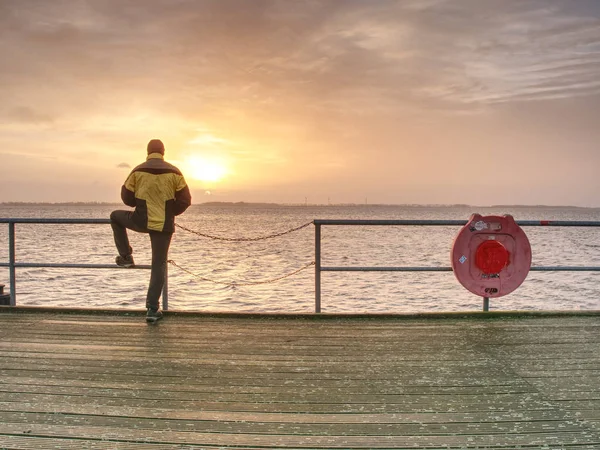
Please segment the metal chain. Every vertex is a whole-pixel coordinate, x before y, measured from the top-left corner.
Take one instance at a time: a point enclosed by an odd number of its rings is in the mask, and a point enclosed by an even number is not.
[[[273,279],[251,282],[253,281],[235,282],[224,282],[218,281],[203,277],[192,272],[184,268],[172,260],[167,260],[170,264],[200,280],[216,284],[230,286],[244,286],[266,284],[275,282],[292,276],[316,264],[314,261],[309,263],[297,270],[288,274]]]
[[[254,238],[229,238],[217,236],[210,235],[193,230],[178,224],[176,224],[176,227],[191,233],[199,236],[216,240],[228,241],[233,242],[248,242],[264,240],[268,239],[282,236],[305,228],[314,223],[312,221],[298,227],[282,232],[266,236]]]

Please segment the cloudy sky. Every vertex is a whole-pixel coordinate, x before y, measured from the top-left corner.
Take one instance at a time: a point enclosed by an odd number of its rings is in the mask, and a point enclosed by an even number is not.
[[[0,158],[0,201],[119,201],[120,186],[131,169],[144,160],[147,140],[160,137],[167,147],[166,158],[182,168],[196,201],[333,202],[405,203],[530,204],[600,206],[600,3],[594,0],[0,0]]]

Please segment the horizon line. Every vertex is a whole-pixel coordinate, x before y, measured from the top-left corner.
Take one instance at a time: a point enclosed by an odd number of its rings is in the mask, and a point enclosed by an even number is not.
[[[459,207],[482,208],[531,207],[538,208],[569,208],[592,209],[600,209],[600,206],[553,205],[541,204],[509,204],[483,205],[475,205],[455,203],[374,203],[370,204],[360,203],[312,203],[266,202],[224,201],[211,201],[192,204],[191,206],[196,206],[241,205],[256,206],[260,205],[271,206],[291,206],[296,207],[319,206],[331,207],[336,206],[348,206],[373,207],[392,206],[415,207]],[[25,206],[44,205],[67,206],[104,206],[115,205],[122,206],[121,202],[80,201],[52,202],[40,201],[2,201],[0,205]]]

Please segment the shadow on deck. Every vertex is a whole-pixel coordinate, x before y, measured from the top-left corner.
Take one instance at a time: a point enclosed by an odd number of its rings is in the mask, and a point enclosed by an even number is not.
[[[451,314],[437,320],[432,317],[332,317],[325,320],[309,317],[168,314],[160,324],[148,327],[140,314],[38,312],[20,308],[0,308],[0,448],[125,449],[236,448],[515,448],[519,447],[600,449],[600,315],[546,316],[497,316]]]

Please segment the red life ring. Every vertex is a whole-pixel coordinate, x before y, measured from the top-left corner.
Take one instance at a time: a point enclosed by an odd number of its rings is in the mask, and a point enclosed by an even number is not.
[[[451,260],[452,268],[457,279],[466,289],[475,294],[484,297],[500,297],[510,293],[520,286],[527,276],[530,270],[532,257],[530,244],[526,235],[510,215],[498,216],[482,216],[478,214],[473,214],[466,225],[459,232],[454,241],[451,253]]]

